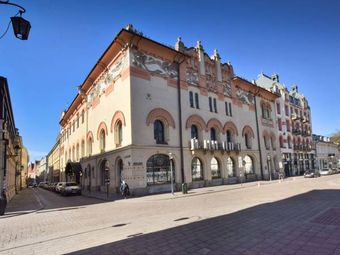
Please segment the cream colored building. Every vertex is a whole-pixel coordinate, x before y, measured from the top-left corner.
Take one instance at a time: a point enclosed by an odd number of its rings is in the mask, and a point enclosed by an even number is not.
[[[20,185],[21,189],[26,188],[28,184],[27,182],[28,178],[28,172],[29,156],[28,151],[24,145],[21,149],[21,181]]]
[[[47,177],[47,181],[52,182],[50,183],[55,182],[63,181],[65,180],[65,176],[63,175],[62,174],[60,170],[60,144],[59,135],[56,140],[56,142],[51,150],[46,157],[47,159],[46,165],[47,167],[47,173],[48,173]]]
[[[278,135],[276,123],[274,118],[275,100],[278,96],[242,78],[236,76],[231,63],[221,63],[217,50],[210,58],[205,52],[200,42],[194,47],[186,48],[180,38],[174,49],[146,38],[130,26],[126,29],[122,29],[98,61],[79,88],[79,92],[68,109],[62,113],[60,121],[61,130],[60,141],[60,170],[67,180],[75,180],[81,182],[85,193],[105,192],[108,184],[110,193],[118,192],[121,179],[126,180],[134,194],[141,194],[166,191],[170,190],[171,167],[174,173],[174,180],[178,190],[183,182],[192,187],[199,187],[277,177],[280,170],[281,153],[278,147]],[[170,168],[170,157],[173,163]]]
[[[279,138],[279,144],[283,159],[284,168],[286,176],[299,175],[308,170],[315,169],[315,154],[312,148],[312,131],[311,110],[306,97],[299,92],[297,86],[294,84],[289,92],[286,86],[279,81],[279,77],[276,73],[270,77],[262,73],[261,73],[255,83],[281,96],[276,99],[275,106],[275,118],[278,124]]]

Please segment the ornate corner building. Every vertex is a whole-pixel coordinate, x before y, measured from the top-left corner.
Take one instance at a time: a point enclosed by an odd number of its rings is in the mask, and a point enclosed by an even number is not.
[[[261,73],[256,81],[256,84],[279,95],[275,102],[276,110],[276,118],[279,134],[279,142],[283,158],[283,165],[286,176],[302,175],[307,170],[315,169],[315,152],[313,149],[311,114],[311,110],[306,97],[299,93],[297,85],[293,85],[291,90],[289,91],[286,86],[280,83],[278,74],[270,76]]]
[[[216,49],[211,57],[206,54],[200,41],[193,47],[186,47],[179,37],[175,48],[166,46],[144,36],[131,26],[121,30],[97,62],[79,88],[78,93],[67,110],[63,111],[60,120],[61,133],[58,140],[60,169],[60,180],[74,180],[82,184],[84,192],[92,193],[101,192],[118,193],[121,179],[127,181],[132,191],[137,194],[142,194],[166,191],[170,190],[172,176],[177,189],[182,183],[186,183],[191,187],[199,187],[265,179],[277,178],[282,168],[282,157],[279,144],[279,134],[275,117],[275,102],[280,96],[234,74],[232,63],[222,63]]]

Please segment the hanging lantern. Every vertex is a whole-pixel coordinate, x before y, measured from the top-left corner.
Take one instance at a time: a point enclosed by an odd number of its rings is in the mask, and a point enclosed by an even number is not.
[[[28,38],[29,32],[31,27],[30,22],[26,20],[20,16],[13,16],[15,17],[11,17],[11,19],[15,36],[19,39],[23,40],[27,40]]]

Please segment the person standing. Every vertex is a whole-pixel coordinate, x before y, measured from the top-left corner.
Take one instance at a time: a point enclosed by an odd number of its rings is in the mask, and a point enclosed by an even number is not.
[[[121,184],[120,189],[122,195],[126,200],[127,196],[131,195],[130,194],[129,187],[127,183],[123,180]]]

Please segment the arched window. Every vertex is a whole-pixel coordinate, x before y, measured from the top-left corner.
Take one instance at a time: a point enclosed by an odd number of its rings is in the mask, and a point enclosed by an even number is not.
[[[270,149],[269,140],[268,136],[266,135],[265,134],[264,139],[266,150],[269,150]]]
[[[234,162],[232,158],[228,157],[227,160],[226,165],[227,173],[228,177],[236,177],[236,172]]]
[[[85,142],[86,141],[82,140],[81,145],[81,157],[84,157],[85,155]]]
[[[253,159],[249,156],[248,155],[244,157],[244,166],[245,174],[253,174],[254,172]]]
[[[122,136],[123,138],[122,129],[122,123],[119,119],[119,121],[117,121],[115,128],[115,140],[116,146],[121,146],[122,142]]]
[[[75,147],[73,147],[72,150],[72,161],[75,161]]]
[[[191,138],[195,138],[198,139],[199,138],[198,135],[198,130],[196,125],[192,125],[191,128]]]
[[[221,177],[220,168],[218,160],[214,157],[211,160],[210,164],[211,168],[211,171],[212,179],[219,178]]]
[[[281,135],[279,138],[280,148],[283,148],[284,144],[283,143],[283,138]]]
[[[77,144],[76,149],[76,161],[79,161],[79,144]]]
[[[156,120],[154,123],[154,139],[155,139],[157,144],[165,144],[165,134],[164,125],[160,120]]]
[[[105,150],[105,144],[106,146],[105,141],[105,131],[102,129],[100,132],[100,152],[104,152]]]
[[[217,140],[216,131],[214,128],[211,128],[210,131],[210,136],[211,140],[216,141]]]
[[[92,155],[92,139],[90,139],[92,138],[88,139],[87,144],[87,155],[90,156]]]
[[[109,168],[109,162],[105,159],[101,162],[100,169],[100,183],[102,186],[106,184],[106,182],[109,178],[110,173]]]
[[[291,142],[291,138],[292,137],[288,136],[288,148],[291,148],[292,147]]]
[[[232,143],[234,139],[233,138],[233,132],[231,130],[227,130],[226,134],[226,138],[228,143]]]
[[[170,160],[168,155],[158,154],[157,154],[150,157],[147,162],[147,185],[153,185],[160,184],[169,183],[171,182],[171,178]],[[171,163],[172,161],[173,179],[175,176],[175,170],[174,165],[172,160]]]
[[[251,149],[252,147],[252,143],[250,134],[246,133],[245,134],[244,136],[245,140],[245,144],[247,149]]]
[[[203,166],[200,159],[196,157],[194,157],[192,161],[192,180],[194,181],[203,180]]]
[[[273,150],[276,150],[276,141],[275,136],[272,135],[270,138],[271,142],[271,146]]]

